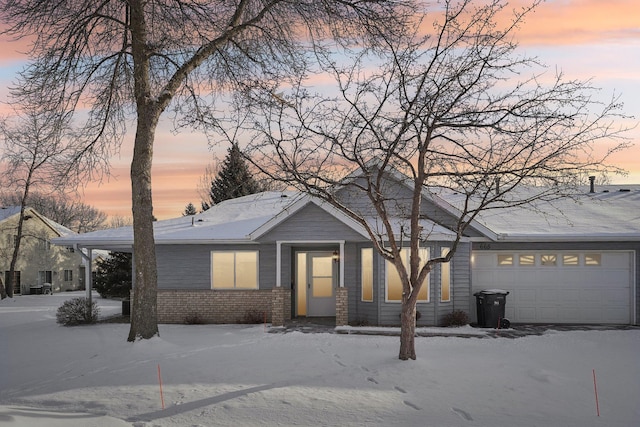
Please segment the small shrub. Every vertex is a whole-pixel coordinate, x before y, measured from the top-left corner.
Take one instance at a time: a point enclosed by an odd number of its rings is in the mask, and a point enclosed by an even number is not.
[[[192,325],[196,325],[203,324],[205,323],[203,319],[197,314],[190,314],[185,317],[184,322],[185,324]]]
[[[356,320],[349,323],[350,326],[358,326],[363,327],[370,326],[370,325],[369,321],[365,318],[361,319],[356,319]]]
[[[250,310],[246,312],[245,313],[243,317],[240,321],[239,323],[246,324],[259,324],[264,322],[265,317],[265,313],[260,311],[254,310]]]
[[[79,297],[65,301],[58,309],[56,315],[57,323],[58,323],[64,326],[72,326],[82,324],[89,324],[98,322],[99,309],[95,301],[92,301],[90,310],[87,303],[87,298]]]
[[[445,315],[442,321],[442,326],[449,327],[457,327],[464,326],[469,324],[469,319],[467,313],[461,310],[455,310]]]

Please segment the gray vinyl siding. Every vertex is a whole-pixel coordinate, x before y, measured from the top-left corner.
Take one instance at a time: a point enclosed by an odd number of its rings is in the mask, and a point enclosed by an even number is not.
[[[537,251],[541,250],[584,251],[601,251],[630,250],[634,251],[635,283],[634,296],[635,294],[635,325],[640,324],[640,242],[521,242],[493,242],[489,243],[473,243],[473,251],[492,250],[520,251],[524,250]]]
[[[391,180],[386,181],[384,191],[385,191],[387,214],[391,217],[395,216],[407,218],[410,216],[410,209],[413,195],[411,189],[404,184]],[[346,186],[338,192],[338,197],[344,200],[348,200],[349,206],[356,212],[365,217],[372,216],[378,216],[365,192],[353,186]],[[458,218],[434,203],[430,199],[423,197],[421,205],[421,217],[432,221],[453,230],[457,229]],[[482,233],[470,226],[465,231],[464,235],[468,237],[485,237]],[[356,181],[362,184],[363,180],[361,179]]]
[[[371,248],[371,244],[354,245],[349,257],[353,262],[350,271],[350,275],[354,278],[352,284],[347,284],[349,288],[349,322],[358,325],[378,325],[378,314],[380,297],[378,284],[379,276],[377,268],[381,258],[377,256],[374,248],[373,267],[373,302],[362,301],[362,291],[361,282],[362,278],[361,265],[361,250],[364,248]]]
[[[451,300],[447,302],[440,302],[440,286],[441,268],[437,264],[429,274],[430,294],[429,302],[419,302],[416,307],[421,316],[417,322],[417,326],[436,326],[441,324],[443,316],[458,308],[469,313],[471,299],[470,294],[471,285],[470,280],[470,253],[471,243],[460,243],[451,261]],[[400,325],[401,302],[385,302],[385,260],[377,256],[378,265],[374,268],[377,278],[376,293],[375,297],[378,302],[379,320],[379,325]],[[439,256],[442,247],[451,247],[451,242],[434,242],[428,245],[431,257]]]
[[[242,245],[193,245],[158,245],[156,249],[156,256],[158,264],[158,289],[211,289],[211,252],[218,250],[229,251],[258,250],[259,276],[259,289],[272,289],[275,285],[276,245],[260,245],[256,244]]]
[[[390,179],[384,182],[382,191],[385,196],[385,204],[388,215],[393,216],[407,217],[409,215],[412,198],[412,191],[405,185]],[[337,198],[342,200],[355,212],[364,217],[375,216],[376,212],[370,200],[364,191],[354,186],[348,185],[339,190],[336,195]],[[364,186],[364,179],[359,179],[355,182]]]
[[[331,215],[313,203],[309,203],[304,207],[268,232],[259,239],[260,242],[291,241],[308,241],[329,240],[362,241],[367,239],[348,226]]]

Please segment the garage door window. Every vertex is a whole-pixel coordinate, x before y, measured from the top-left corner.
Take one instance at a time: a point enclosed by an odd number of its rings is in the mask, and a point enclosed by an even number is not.
[[[557,262],[557,256],[554,254],[542,254],[540,258],[541,265],[544,266],[556,266]]]
[[[579,256],[576,254],[564,254],[562,258],[563,260],[563,265],[566,266],[575,266],[579,265]]]
[[[601,254],[585,254],[585,265],[588,266],[600,266],[601,264]]]
[[[513,260],[514,258],[512,254],[499,254],[498,257],[498,265],[501,266],[512,266],[513,264]]]
[[[535,255],[531,254],[523,254],[519,256],[519,265],[522,266],[534,266],[535,264]]]

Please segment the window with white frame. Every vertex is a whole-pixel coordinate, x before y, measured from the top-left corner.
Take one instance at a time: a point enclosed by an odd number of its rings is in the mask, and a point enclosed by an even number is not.
[[[69,270],[65,269],[64,272],[64,281],[67,282],[71,282],[73,279],[73,270]]]
[[[440,264],[441,273],[440,278],[441,298],[441,302],[449,302],[451,299],[451,273],[450,262]],[[446,257],[451,249],[447,247],[441,247],[441,256]]]
[[[211,283],[212,289],[258,289],[258,251],[211,251]]]
[[[386,301],[402,301],[402,283],[398,272],[394,264],[387,260],[385,264],[386,272]],[[428,273],[418,295],[418,302],[429,302],[429,284],[430,276]],[[410,248],[401,248],[400,255],[407,271],[409,270]],[[419,248],[420,268],[424,266],[428,260],[429,254],[429,248]]]
[[[363,302],[373,302],[373,248],[362,248],[361,251],[361,298]]]

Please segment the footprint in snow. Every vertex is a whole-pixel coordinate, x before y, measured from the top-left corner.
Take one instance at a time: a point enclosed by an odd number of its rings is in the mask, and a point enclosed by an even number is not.
[[[463,410],[458,408],[452,407],[454,408],[451,408],[452,411],[464,419],[468,421],[473,421],[473,419],[470,415],[470,414]]]
[[[421,410],[421,408],[420,407],[416,405],[411,402],[407,401],[403,401],[404,404],[416,410]]]

